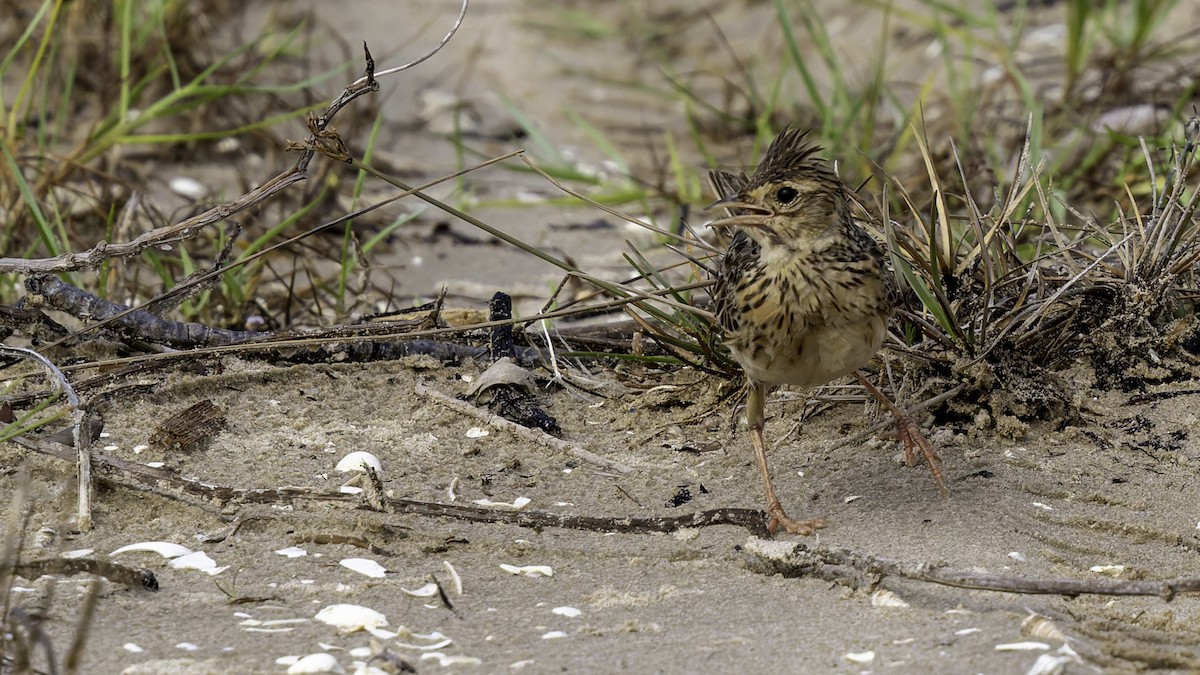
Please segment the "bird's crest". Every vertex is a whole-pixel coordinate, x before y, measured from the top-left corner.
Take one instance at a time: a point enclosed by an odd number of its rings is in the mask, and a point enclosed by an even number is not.
[[[819,176],[834,175],[824,160],[817,155],[822,147],[806,139],[810,131],[805,129],[784,128],[771,143],[749,182],[750,186],[758,186],[806,174],[814,173]]]

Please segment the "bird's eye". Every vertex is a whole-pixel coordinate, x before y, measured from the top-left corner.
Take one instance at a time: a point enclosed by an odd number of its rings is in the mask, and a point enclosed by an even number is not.
[[[792,203],[798,198],[799,192],[794,188],[789,186],[785,186],[779,188],[775,193],[775,199],[781,204],[787,205]]]

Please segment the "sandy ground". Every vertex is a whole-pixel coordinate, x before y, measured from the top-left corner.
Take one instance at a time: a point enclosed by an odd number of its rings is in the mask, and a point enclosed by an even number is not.
[[[758,574],[743,549],[756,542],[741,527],[717,526],[670,534],[606,534],[382,514],[341,506],[289,503],[245,507],[220,514],[125,490],[101,490],[95,531],[70,533],[74,494],[64,466],[9,449],[3,463],[31,474],[36,507],[30,528],[54,527],[61,535],[25,552],[32,558],[88,547],[102,554],[138,541],[167,540],[205,552],[226,570],[217,576],[169,568],[157,553],[127,553],[111,559],[154,569],[163,588],[157,594],[106,584],[86,653],[93,672],[269,672],[282,672],[278,657],[328,651],[350,670],[349,650],[371,646],[366,633],[343,635],[313,618],[323,607],[348,602],[384,613],[392,630],[443,634],[454,641],[436,653],[481,660],[455,670],[546,672],[789,672],[1022,672],[1063,641],[1022,636],[1020,624],[1032,611],[1051,617],[1076,651],[1107,669],[1198,668],[1197,599],[1024,596],[948,588],[889,578],[882,582],[910,606],[875,607],[867,595],[827,581]],[[686,421],[711,407],[710,400],[687,401],[704,380],[689,372],[661,378],[672,393],[651,406],[642,394],[601,400],[561,391],[543,396],[569,440],[634,470],[621,475],[500,431],[472,438],[480,422],[414,391],[418,382],[453,396],[480,366],[442,367],[414,363],[281,367],[230,360],[214,373],[157,377],[157,391],[108,414],[110,454],[134,461],[161,460],[183,475],[247,489],[297,485],[330,490],[346,480],[332,469],[346,452],[365,449],[380,457],[386,489],[396,497],[449,504],[452,483],[458,503],[529,498],[527,510],[609,517],[678,514],[722,507],[760,508],[760,489],[744,434],[727,428],[728,408],[700,423]],[[808,543],[910,562],[943,562],[948,568],[1022,577],[1100,578],[1093,565],[1124,565],[1123,578],[1156,579],[1194,574],[1199,543],[1193,469],[1196,419],[1187,396],[1141,405],[1084,388],[1089,413],[1083,427],[1036,425],[1019,440],[1000,440],[994,432],[938,431],[952,493],[943,500],[923,467],[903,468],[894,442],[830,448],[863,424],[864,408],[847,404],[805,422],[800,433],[785,433],[800,417],[802,402],[779,396],[770,405],[769,433],[780,441],[772,456],[779,489],[794,512],[829,518],[833,525]],[[146,441],[157,419],[206,397],[226,411],[230,426],[206,449],[186,454],[132,449]],[[15,596],[34,605],[53,587],[53,632],[68,635],[84,581],[46,577]],[[405,595],[431,579],[451,587],[446,561],[462,576],[463,594],[447,590],[452,605]],[[423,672],[441,670],[434,659],[395,644],[423,644],[403,636],[391,647]],[[337,564],[344,558],[370,558],[388,570],[385,578],[369,578]],[[499,565],[549,565],[553,577],[515,577]],[[379,549],[310,542],[321,535],[364,538]],[[995,646],[1033,640],[1050,644],[1049,650],[998,652]],[[228,532],[233,515],[244,523],[221,543],[201,544],[198,538]],[[275,552],[296,545],[308,555],[289,559]],[[875,660],[856,665],[846,655],[867,653]],[[578,617],[555,614],[559,607],[577,608]],[[676,507],[682,487],[694,498]],[[258,599],[238,605],[230,596]]]
[[[292,501],[219,511],[125,489],[100,489],[94,531],[80,534],[73,526],[74,486],[71,467],[14,446],[0,448],[0,494],[13,494],[24,480],[33,499],[25,557],[40,558],[86,548],[102,559],[122,545],[165,540],[207,553],[224,571],[216,575],[171,567],[156,553],[125,553],[111,560],[154,570],[162,588],[155,594],[104,582],[81,673],[281,673],[288,657],[327,652],[349,673],[366,654],[390,650],[421,672],[753,672],[1024,673],[1045,656],[1064,657],[1066,673],[1200,669],[1200,601],[1192,599],[1032,596],[957,589],[888,577],[880,583],[909,606],[878,606],[863,592],[823,579],[764,574],[755,554],[763,542],[736,526],[704,527],[671,534],[614,534],[379,513],[345,504]],[[633,470],[622,474],[494,428],[485,437],[471,431],[484,425],[419,390],[458,395],[486,364],[445,365],[424,358],[362,365],[278,365],[230,358],[202,371],[146,374],[105,413],[104,453],[131,461],[161,461],[181,475],[239,489],[298,486],[332,491],[347,480],[333,466],[350,450],[378,455],[389,496],[456,504],[529,498],[528,510],[601,517],[670,516],[726,507],[761,508],[761,493],[744,427],[732,428],[733,403],[717,401],[715,380],[696,372],[599,371],[598,380],[635,379],[654,389],[605,397],[550,386],[538,394],[570,442]],[[950,496],[939,496],[925,467],[902,468],[898,444],[883,437],[847,445],[877,414],[861,404],[842,404],[801,423],[802,393],[778,392],[768,406],[776,486],[792,515],[827,517],[833,524],[813,539],[779,538],[886,558],[1017,577],[1107,578],[1096,565],[1129,580],[1193,576],[1200,563],[1200,517],[1192,463],[1200,460],[1191,381],[1160,385],[1171,397],[1131,404],[1130,394],[1094,389],[1086,363],[1065,376],[1080,413],[1078,419],[996,427],[988,422],[928,428],[945,461]],[[638,126],[623,142],[648,144],[645,127],[682,128],[679,108],[602,85],[567,57],[572,41],[534,28],[538,12],[513,14],[500,2],[479,2],[444,63],[395,96],[396,147],[424,153],[431,176],[454,167],[453,150],[432,133],[410,127],[416,91],[434,85],[526,100],[575,101],[608,130]],[[555,275],[519,257],[444,243],[397,248],[394,261],[414,296],[448,283],[464,303],[502,288],[539,304]],[[547,208],[481,214],[540,243],[552,240],[592,270],[617,269],[624,230],[552,231],[548,223],[589,222],[595,212]],[[13,602],[43,613],[60,654],[73,634],[86,580],[81,577],[18,580]],[[160,420],[203,399],[212,399],[229,422],[207,447],[186,451],[145,447]],[[344,633],[314,618],[321,609],[344,602],[383,612],[394,639]],[[368,4],[334,18],[345,35],[383,46],[394,29]],[[644,77],[657,66],[617,39],[599,42],[587,60]],[[759,4],[730,3],[716,17],[744,45],[762,37],[753,27],[764,15]],[[587,142],[554,104],[540,121],[565,145]],[[1024,636],[1020,624],[1033,612],[1049,617],[1067,639]],[[534,183],[503,174],[474,188],[504,196]],[[387,570],[381,579],[339,565],[346,558],[369,558]],[[433,576],[447,589],[449,601],[409,596]],[[553,577],[516,576],[500,564],[549,566]],[[422,20],[451,10],[412,2]],[[363,538],[375,549],[312,540]],[[1029,640],[1046,643],[1027,651],[996,648]],[[462,594],[453,591],[447,562],[462,579]],[[829,10],[831,25],[857,26]]]

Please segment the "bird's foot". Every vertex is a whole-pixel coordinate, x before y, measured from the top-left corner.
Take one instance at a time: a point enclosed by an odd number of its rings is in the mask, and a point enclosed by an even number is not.
[[[796,520],[786,515],[781,506],[777,503],[768,507],[767,511],[769,518],[767,526],[769,532],[774,536],[780,529],[789,534],[808,536],[815,534],[816,530],[828,526],[829,522],[822,519]]]
[[[896,427],[898,435],[905,445],[905,462],[910,467],[915,465],[916,459],[914,450],[919,450],[929,466],[940,493],[948,495],[948,490],[945,484],[941,458],[927,438],[923,434],[915,421],[907,412],[901,411],[896,417]]]

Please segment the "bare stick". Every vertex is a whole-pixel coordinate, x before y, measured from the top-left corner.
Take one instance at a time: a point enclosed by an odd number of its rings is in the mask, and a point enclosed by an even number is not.
[[[65,394],[73,414],[72,439],[78,465],[78,528],[84,532],[92,528],[92,467],[90,451],[91,443],[90,435],[83,432],[84,412],[80,405],[79,400],[73,388],[63,373],[47,358],[34,350],[0,344],[0,354],[4,354],[33,359],[39,362],[48,372],[51,378],[55,380]]]
[[[783,544],[777,542],[751,541],[744,547],[757,564],[751,566],[761,573],[774,574],[781,573],[786,577],[810,576],[855,586],[877,584],[881,577],[892,576],[959,588],[1022,594],[1044,594],[1074,596],[1085,594],[1116,596],[1157,596],[1169,602],[1179,593],[1200,593],[1200,577],[1184,577],[1155,581],[1107,579],[1031,578],[996,575],[971,571],[948,569],[941,563],[916,563],[876,557],[851,550],[808,545],[803,543]]]
[[[531,429],[514,423],[488,411],[429,388],[421,384],[416,384],[415,391],[418,395],[430,398],[460,413],[476,419],[492,427],[508,431],[522,438],[539,444],[559,452],[563,452],[594,465],[624,474],[632,473],[634,469],[622,463],[602,457],[571,443],[554,437],[538,429]]]
[[[229,218],[237,213],[263,202],[294,183],[305,180],[307,176],[294,167],[269,180],[259,187],[232,201],[218,206],[179,223],[150,230],[128,242],[118,243],[98,242],[91,250],[66,253],[54,257],[37,259],[19,258],[0,258],[0,273],[15,273],[60,272],[95,268],[105,261],[114,258],[124,258],[136,256],[147,248],[190,238],[205,227]]]
[[[377,506],[370,509],[388,513],[450,518],[474,522],[511,524],[522,527],[539,528],[553,527],[603,532],[634,533],[666,533],[688,528],[725,525],[741,527],[758,536],[767,536],[765,514],[760,510],[734,508],[713,510],[670,517],[639,517],[629,516],[607,517],[583,516],[535,511],[503,511],[495,509],[383,497]],[[185,478],[169,470],[150,467],[97,453],[93,458],[98,479],[109,484],[154,494],[219,513],[232,505],[262,503],[267,504],[306,501],[370,508],[359,496],[295,486],[254,489],[215,485],[196,479]],[[71,456],[55,444],[18,438],[13,441],[38,452],[66,460]]]

